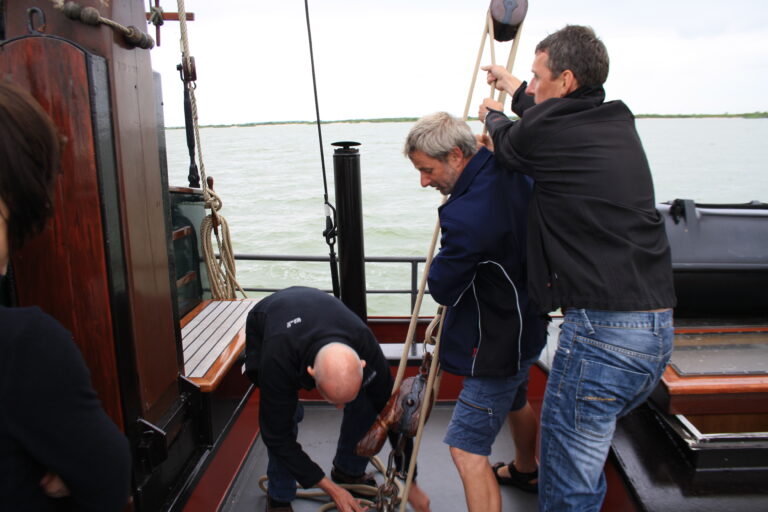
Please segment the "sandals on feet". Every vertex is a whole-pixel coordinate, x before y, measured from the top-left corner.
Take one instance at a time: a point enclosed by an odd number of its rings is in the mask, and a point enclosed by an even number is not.
[[[513,486],[526,492],[535,493],[538,491],[538,485],[537,481],[538,475],[538,470],[527,473],[519,472],[515,467],[513,463],[506,464],[502,462],[498,462],[491,467],[498,483],[501,485]],[[505,465],[508,466],[510,477],[501,476],[499,473],[500,468],[504,467]]]

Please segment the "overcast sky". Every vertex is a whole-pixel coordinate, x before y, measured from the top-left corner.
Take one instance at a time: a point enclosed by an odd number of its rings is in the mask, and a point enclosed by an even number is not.
[[[536,42],[568,23],[591,25],[608,47],[611,66],[606,88],[608,99],[623,99],[636,114],[738,113],[768,110],[768,2],[764,0],[530,0],[513,73],[528,80]],[[461,116],[468,94],[489,0],[309,0],[321,119],[328,120],[367,118],[416,117],[442,109]],[[198,72],[197,97],[201,124],[222,124],[315,119],[310,62],[303,0],[258,1],[248,0],[186,0],[186,11],[195,13],[196,20],[188,24],[191,54],[195,57]],[[178,22],[168,22],[162,27],[160,47],[152,50],[153,68],[163,74],[166,126],[183,125],[181,86],[175,66],[180,60]],[[470,115],[476,115],[478,103],[490,92],[482,76],[475,88]],[[505,62],[511,45],[496,43],[496,62]],[[176,2],[165,0],[160,3],[166,11],[177,11]],[[482,63],[491,63],[487,47]]]

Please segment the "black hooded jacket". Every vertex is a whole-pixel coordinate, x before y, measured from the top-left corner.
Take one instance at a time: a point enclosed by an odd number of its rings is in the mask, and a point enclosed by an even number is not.
[[[656,209],[651,173],[631,112],[622,101],[604,102],[605,94],[601,86],[583,87],[563,98],[552,98],[534,106],[532,97],[524,95],[526,86],[524,82],[513,96],[513,109],[521,118],[515,123],[500,112],[490,110],[485,121],[493,140],[497,162],[511,170],[530,175],[536,182],[529,207],[528,241],[529,292],[545,313],[560,307],[571,307],[619,311],[645,310],[673,307],[676,302],[672,277],[671,255],[662,217]]]

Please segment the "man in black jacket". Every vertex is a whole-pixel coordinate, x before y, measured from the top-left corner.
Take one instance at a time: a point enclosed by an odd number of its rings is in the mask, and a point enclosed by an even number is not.
[[[675,304],[670,251],[662,217],[656,209],[650,169],[630,111],[622,101],[605,102],[603,86],[608,74],[608,55],[605,47],[589,27],[568,26],[544,39],[537,45],[531,84],[523,83],[499,66],[486,67],[489,82],[513,95],[513,109],[521,118],[514,123],[501,112],[503,105],[488,98],[478,112],[490,131],[498,161],[509,169],[530,175],[536,182],[529,210],[528,238],[529,292],[545,312],[561,307],[565,312],[559,343],[548,381],[541,421],[540,509],[544,511],[598,511],[605,493],[605,481],[602,471],[617,419],[645,400],[659,379],[671,354],[673,333],[671,309]]]
[[[320,487],[332,498],[340,511],[362,511],[362,507],[350,493],[335,483],[368,483],[363,475],[369,459],[354,454],[355,445],[367,431],[392,394],[393,379],[388,364],[376,339],[363,321],[336,298],[314,288],[292,287],[280,291],[260,301],[249,313],[246,324],[246,373],[260,388],[260,425],[262,438],[268,450],[269,493],[267,511],[289,511],[296,492],[296,481],[305,488]],[[325,401],[344,409],[344,416],[330,480],[323,471],[303,450],[297,441],[298,425],[304,414],[298,395],[300,389],[310,390],[316,388]],[[414,482],[409,495],[409,501],[417,512],[429,512],[429,499]]]

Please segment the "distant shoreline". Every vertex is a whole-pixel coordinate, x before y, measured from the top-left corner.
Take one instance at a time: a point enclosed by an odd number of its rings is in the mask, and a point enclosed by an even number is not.
[[[721,114],[639,114],[635,115],[636,119],[683,118],[732,118],[757,119],[768,118],[768,112],[754,112],[750,113],[730,114],[727,113]],[[293,125],[297,124],[308,125],[316,124],[316,121],[303,121],[296,120],[292,121],[275,121],[244,123],[222,124],[200,125],[200,128],[219,128],[264,126],[275,125]],[[399,118],[350,119],[341,120],[321,121],[321,124],[358,123],[382,123],[405,122],[415,122],[420,118],[414,117],[401,117]],[[183,126],[172,126],[165,129],[183,129]],[[470,117],[469,121],[477,121],[478,117]]]

